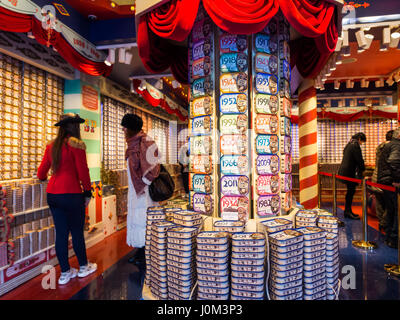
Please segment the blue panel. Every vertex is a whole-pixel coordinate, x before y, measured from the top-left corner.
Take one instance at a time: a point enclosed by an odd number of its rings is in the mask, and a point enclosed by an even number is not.
[[[127,41],[131,42],[136,40],[135,20],[132,16],[132,18],[124,18],[118,19],[102,20],[91,22],[90,27],[90,35],[88,40],[97,45],[101,44],[118,43],[126,43]]]

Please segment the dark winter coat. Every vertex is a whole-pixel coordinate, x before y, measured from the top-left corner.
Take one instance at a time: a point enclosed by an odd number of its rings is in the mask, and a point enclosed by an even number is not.
[[[382,150],[378,166],[378,183],[388,185],[392,185],[393,182],[400,183],[400,140],[394,137],[390,142],[386,144]]]
[[[360,145],[357,140],[352,139],[344,148],[342,161],[340,167],[338,171],[338,175],[344,176],[352,178],[362,178],[362,174],[365,170],[365,166]]]

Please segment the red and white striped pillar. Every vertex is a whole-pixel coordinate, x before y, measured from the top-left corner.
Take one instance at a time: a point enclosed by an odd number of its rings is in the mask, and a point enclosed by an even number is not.
[[[317,144],[317,103],[316,92],[313,79],[305,79],[302,83],[299,89],[299,157],[299,174],[300,196],[300,204],[304,206],[307,209],[318,208],[318,167]]]

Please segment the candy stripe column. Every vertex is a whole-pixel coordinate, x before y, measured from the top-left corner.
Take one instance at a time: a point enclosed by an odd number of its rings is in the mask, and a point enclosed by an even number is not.
[[[316,90],[314,87],[314,80],[310,79],[305,79],[299,89],[299,156],[300,160],[299,169],[300,193],[300,203],[307,209],[317,208],[318,204],[318,168],[317,145],[317,109]]]

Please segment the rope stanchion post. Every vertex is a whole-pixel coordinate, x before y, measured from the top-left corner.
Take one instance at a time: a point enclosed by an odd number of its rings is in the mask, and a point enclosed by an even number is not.
[[[321,198],[322,200],[322,195],[321,178],[320,174],[318,174],[318,201],[318,208],[322,209],[321,208],[322,201]]]
[[[368,236],[367,209],[367,178],[364,178],[362,182],[362,211],[363,233],[363,240],[353,240],[352,243],[355,247],[364,249],[369,250],[371,250],[377,248],[377,247],[376,243],[368,241]]]
[[[398,225],[398,260],[397,264],[385,264],[384,267],[385,271],[392,275],[394,275],[398,277],[400,277],[400,227],[399,223],[400,219],[400,195],[399,190],[400,189],[396,188],[397,198],[397,211],[398,217],[397,216]]]
[[[336,178],[336,174],[332,174],[332,178],[333,192],[332,191],[333,197],[333,213],[336,218],[338,218],[338,226],[340,227],[344,227],[345,225],[345,223],[343,221],[339,220],[337,213],[337,189]]]

